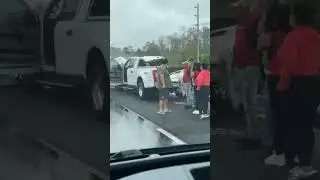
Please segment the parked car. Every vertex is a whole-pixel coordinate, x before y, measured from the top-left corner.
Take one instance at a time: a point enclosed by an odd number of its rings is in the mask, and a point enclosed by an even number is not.
[[[170,74],[170,78],[172,82],[173,86],[172,90],[170,91],[173,92],[176,96],[181,97],[184,95],[184,91],[181,84],[183,76],[183,69],[181,70],[175,71],[171,73]]]

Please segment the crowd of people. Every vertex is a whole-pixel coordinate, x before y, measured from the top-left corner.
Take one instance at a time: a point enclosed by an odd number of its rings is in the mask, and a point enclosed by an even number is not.
[[[182,87],[186,101],[185,105],[185,109],[189,109],[193,111],[191,112],[196,115],[200,115],[200,119],[208,118],[210,113],[210,72],[208,64],[204,63],[194,62],[194,60],[193,59],[189,59],[185,65],[183,70]]]
[[[238,91],[241,101],[239,108],[244,112],[246,121],[246,133],[244,138],[238,139],[238,141],[244,149],[264,149],[268,150],[268,154],[265,159],[264,163],[268,165],[287,166],[289,169],[290,175],[289,179],[299,179],[311,176],[318,172],[311,165],[315,139],[313,130],[316,117],[317,107],[320,101],[320,80],[319,76],[320,64],[320,35],[315,26],[315,9],[311,6],[304,3],[288,4],[278,4],[272,6],[264,13],[247,4],[243,4],[240,9],[238,19],[233,52],[234,56],[233,65],[233,71],[238,80]],[[268,96],[269,104],[267,108],[267,112],[270,116],[264,120],[268,122],[263,124],[259,118],[258,120],[256,111],[258,86],[261,79],[265,82],[265,88]],[[261,128],[268,132],[268,136],[262,134]],[[272,137],[272,142],[263,141],[268,137]]]
[[[185,65],[183,71],[183,76],[181,84],[182,86],[184,96],[186,101],[185,108],[192,110],[192,114],[200,115],[200,119],[209,118],[210,108],[210,74],[209,65],[204,63],[200,64],[201,63],[196,62],[195,63],[193,59],[189,59]],[[159,109],[158,113],[163,115],[172,111],[168,107],[169,92],[172,87],[172,84],[169,73],[167,69],[168,60],[164,59],[160,66],[158,67],[157,72],[157,83],[156,87],[158,88],[159,100]]]

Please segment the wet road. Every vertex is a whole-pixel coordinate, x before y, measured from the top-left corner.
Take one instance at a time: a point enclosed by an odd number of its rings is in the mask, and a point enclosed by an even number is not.
[[[109,133],[109,124],[96,121],[94,114],[81,102],[82,98],[72,91],[55,89],[49,89],[38,92],[28,92],[20,88],[14,87],[0,87],[0,120],[1,124],[5,124],[12,129],[23,132],[26,137],[40,139],[44,139],[65,152],[99,170],[105,173],[108,167],[106,161],[109,157]]]
[[[166,136],[161,133],[163,129],[148,120],[143,118],[134,112],[131,111],[114,102],[111,102],[110,107],[110,152],[112,153],[126,150],[151,148],[169,146],[175,145],[181,143],[181,141],[175,141]]]
[[[136,95],[129,91],[122,91],[114,89],[111,89],[110,95],[113,100],[118,103],[125,106],[130,109],[137,113],[146,118],[166,131],[165,134],[172,139],[176,139],[177,138],[185,143],[189,144],[206,143],[210,142],[210,119],[200,119],[198,115],[193,115],[191,111],[185,110],[182,104],[173,100],[172,100],[170,105],[170,109],[172,109],[172,113],[164,115],[165,116],[157,114],[157,101],[153,100],[148,101],[144,100],[140,100]]]

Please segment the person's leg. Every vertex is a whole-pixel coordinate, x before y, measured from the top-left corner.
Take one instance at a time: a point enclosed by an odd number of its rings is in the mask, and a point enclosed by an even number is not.
[[[204,108],[204,104],[205,100],[204,101],[205,93],[203,88],[202,86],[198,92],[199,94],[199,110],[200,114],[203,114],[205,110]]]
[[[239,90],[239,83],[240,85],[238,74],[238,69],[234,69],[234,71],[228,73],[226,80],[227,79],[228,87],[227,89],[233,109],[234,110],[238,110],[239,107],[241,103],[240,97],[239,93],[241,93],[237,90]]]
[[[168,88],[164,88],[164,112],[167,112],[165,113],[170,112],[171,112],[171,111],[168,106],[169,93],[169,89]]]
[[[185,83],[186,91],[186,108],[192,108],[192,99],[191,101],[192,97],[191,88],[192,88],[190,83]]]
[[[264,124],[262,125],[266,128],[263,128],[263,145],[265,146],[264,150],[267,156],[268,155],[272,154],[273,146],[273,137],[274,131],[273,133],[274,128],[273,117],[272,113],[272,109],[270,99],[271,99],[270,94],[268,79],[268,76],[266,79],[266,84],[264,87],[264,96],[266,96],[267,101],[265,105],[266,105],[265,110],[266,111],[266,115],[264,119]]]
[[[210,87],[204,87],[200,88],[202,89],[202,103],[201,101],[202,105],[202,110],[203,112],[200,118],[202,119],[203,118],[208,118],[209,116],[208,111],[209,113],[208,108],[208,104],[210,91]]]
[[[294,125],[296,131],[295,136],[295,149],[298,156],[299,162],[299,167],[291,171],[293,177],[298,179],[307,178],[318,172],[318,171],[312,168],[311,164],[315,139],[313,129],[314,121],[316,117],[316,109],[319,102],[319,81],[317,78],[305,77],[298,77],[293,82],[293,95],[295,98],[294,109],[294,117],[295,127]]]
[[[246,110],[245,96],[246,90],[246,84],[244,76],[245,72],[245,69],[241,69],[235,68],[234,71],[234,75],[233,73],[232,80],[230,90],[230,96],[232,100],[234,108],[238,111],[241,110]],[[242,109],[239,108],[242,106]]]
[[[199,94],[200,94],[198,90],[197,90],[195,86],[193,87],[194,89],[195,103],[195,107],[193,113],[194,114],[200,114],[200,98]]]
[[[313,151],[315,137],[314,136],[313,128],[316,117],[316,112],[317,106],[319,102],[319,94],[318,96],[319,90],[319,81],[315,79],[311,78],[303,78],[295,83],[295,90],[294,92],[297,98],[297,101],[299,105],[296,110],[300,110],[296,113],[298,114],[297,118],[299,118],[298,124],[300,127],[300,137],[298,153],[298,157],[300,161],[300,166],[311,166],[311,162]]]
[[[244,85],[243,83],[244,99],[245,114],[246,124],[246,138],[243,144],[242,149],[257,149],[261,148],[261,122],[257,122],[257,119],[258,120],[256,111],[257,105],[257,90],[259,81],[260,71],[259,67],[246,67],[244,73]]]
[[[163,89],[159,89],[158,93],[159,91],[159,109],[158,113],[162,114],[163,112],[164,114],[164,96]]]
[[[248,134],[249,138],[253,139],[257,139],[261,138],[260,130],[261,122],[258,122],[256,110],[257,106],[257,94],[258,86],[260,78],[260,71],[259,67],[247,67],[246,70],[245,74],[246,86],[246,91],[245,98],[247,106],[246,117],[248,125]]]
[[[199,92],[194,85],[195,102],[195,110],[199,110],[199,101],[200,103],[199,98]]]
[[[270,123],[271,135],[273,139],[273,148],[274,152],[270,156],[265,159],[265,164],[271,165],[284,166],[286,163],[285,154],[284,156],[285,148],[285,141],[288,127],[291,123],[289,111],[290,99],[288,93],[279,93],[276,88],[279,80],[279,76],[269,76],[268,81],[269,93],[272,117],[274,119],[270,119]]]

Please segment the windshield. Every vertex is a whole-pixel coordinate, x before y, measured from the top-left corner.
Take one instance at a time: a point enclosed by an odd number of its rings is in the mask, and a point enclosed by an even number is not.
[[[111,56],[115,58],[120,57],[128,59],[122,68],[121,83],[110,81],[110,95],[111,99],[110,114],[110,152],[114,153],[134,149],[151,149],[157,154],[156,148],[208,143],[210,142],[210,109],[209,104],[210,82],[206,81],[201,86],[203,97],[197,98],[201,91],[196,89],[194,71],[200,71],[201,64],[205,64],[203,70],[209,70],[210,64],[210,0],[201,1],[193,0],[186,2],[180,0],[161,2],[156,1],[138,0],[129,1],[123,0],[111,0],[111,22],[110,26]],[[186,64],[190,67],[186,72],[189,77],[186,82],[182,81]],[[193,16],[198,13],[198,17]],[[182,151],[180,148],[175,150]]]

